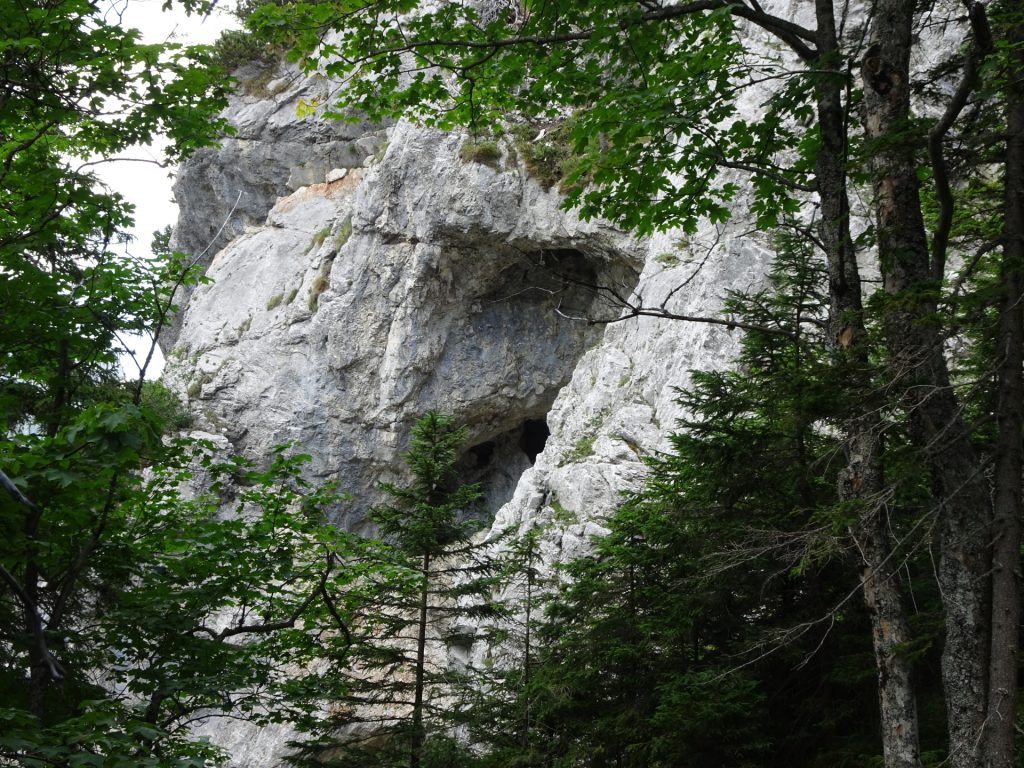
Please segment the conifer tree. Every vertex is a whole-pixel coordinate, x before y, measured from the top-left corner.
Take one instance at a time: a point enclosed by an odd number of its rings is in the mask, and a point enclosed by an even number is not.
[[[497,566],[489,553],[495,541],[474,539],[481,523],[465,516],[482,496],[478,484],[459,484],[456,469],[467,431],[456,427],[452,418],[430,411],[415,424],[405,462],[412,476],[408,485],[382,484],[392,501],[370,512],[382,539],[373,555],[379,566],[375,576],[355,589],[362,607],[356,619],[356,640],[344,669],[336,670],[337,699],[334,716],[309,726],[316,737],[302,745],[292,762],[342,766],[386,766],[420,768],[470,758],[451,735],[460,722],[459,690],[470,683],[470,667],[450,662],[473,641],[465,620],[495,614],[491,596]]]
[[[679,395],[688,415],[672,439],[673,451],[652,461],[652,473],[643,491],[631,498],[608,523],[609,534],[594,540],[594,553],[566,566],[567,589],[551,601],[542,633],[539,668],[533,673],[528,694],[534,701],[531,750],[520,756],[522,765],[655,766],[809,766],[846,761],[862,765],[880,750],[872,720],[863,715],[876,707],[871,654],[866,613],[860,607],[846,530],[858,511],[837,497],[835,477],[841,448],[836,428],[847,416],[847,405],[833,397],[840,375],[820,343],[827,304],[823,270],[806,244],[795,238],[781,238],[769,288],[754,295],[734,295],[728,304],[737,318],[763,329],[746,332],[734,371],[694,373],[692,385]],[[918,520],[923,502],[919,467],[894,461],[887,467],[897,519]],[[904,653],[923,665],[936,663],[930,632]],[[934,619],[935,595],[917,594],[922,625]],[[890,437],[894,457],[907,439],[895,426]],[[939,702],[935,686],[921,685],[926,706]],[[901,552],[905,568],[916,568],[913,553]]]

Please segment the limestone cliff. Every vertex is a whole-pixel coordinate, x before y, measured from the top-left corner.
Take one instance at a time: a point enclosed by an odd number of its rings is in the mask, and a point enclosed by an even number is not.
[[[206,152],[184,167],[175,192],[182,211],[175,237],[180,248],[213,255],[204,284],[188,298],[169,359],[167,378],[186,397],[199,427],[222,434],[237,450],[257,458],[278,443],[291,442],[314,457],[311,472],[321,478],[336,478],[355,499],[336,522],[359,530],[380,481],[394,480],[412,423],[430,407],[456,416],[472,434],[465,462],[469,479],[482,479],[496,525],[526,528],[558,519],[543,539],[549,562],[578,553],[625,490],[637,488],[644,477],[644,457],[662,448],[679,415],[674,388],[685,385],[688,370],[723,365],[733,353],[735,338],[721,326],[622,316],[622,308],[604,288],[681,314],[714,315],[726,291],[756,285],[770,254],[758,244],[719,227],[684,239],[676,232],[640,241],[603,222],[584,222],[561,208],[558,190],[544,190],[508,145],[491,165],[463,159],[462,137],[408,126],[350,128],[314,117],[298,118],[295,105],[325,84],[281,70],[257,93],[239,95],[228,116],[240,129],[219,151]],[[260,746],[260,758],[238,746],[236,765],[274,764],[273,751]]]

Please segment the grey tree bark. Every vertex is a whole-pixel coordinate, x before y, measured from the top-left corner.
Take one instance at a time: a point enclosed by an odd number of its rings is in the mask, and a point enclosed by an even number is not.
[[[1003,251],[1000,276],[1003,291],[998,332],[997,358],[998,374],[997,432],[994,500],[992,584],[992,629],[984,763],[991,768],[1010,768],[1015,765],[1014,741],[1018,694],[1018,675],[1021,609],[1020,567],[1021,525],[1023,507],[1021,482],[1024,475],[1024,28],[1016,24],[1009,30],[1010,56],[1006,91],[1007,139],[1005,169]]]
[[[845,167],[848,139],[843,97],[848,74],[843,73],[832,0],[815,0],[820,70],[833,72],[820,77],[817,87],[817,108],[821,145],[815,165],[822,218],[819,234],[827,252],[830,294],[831,335],[836,349],[837,364],[843,366],[850,387],[845,396],[856,402],[858,411],[847,425],[845,443],[847,462],[838,482],[841,499],[861,502],[861,518],[851,532],[862,557],[861,577],[864,599],[871,618],[874,654],[877,668],[883,751],[887,768],[917,768],[921,766],[917,709],[910,659],[900,651],[911,637],[884,506],[884,480],[881,461],[881,426],[879,409],[875,408],[861,292],[861,281],[850,229],[850,210]]]
[[[909,132],[910,106],[910,55],[913,45],[914,0],[878,0],[874,4],[868,49],[862,63],[865,132],[868,137],[880,268],[887,300],[884,315],[890,384],[901,393],[902,406],[908,416],[911,435],[930,470],[940,550],[938,577],[945,615],[946,634],[942,662],[943,686],[946,695],[950,764],[954,768],[977,767],[986,709],[989,652],[988,591],[990,508],[980,460],[970,440],[950,381],[939,325],[935,321],[938,284],[929,270],[929,252],[920,200],[913,132]]]
[[[425,741],[425,730],[423,713],[424,707],[426,648],[426,640],[428,625],[429,590],[431,567],[431,555],[424,553],[421,567],[423,583],[420,589],[417,626],[417,643],[414,673],[414,698],[412,714],[410,757],[410,768],[419,768]]]

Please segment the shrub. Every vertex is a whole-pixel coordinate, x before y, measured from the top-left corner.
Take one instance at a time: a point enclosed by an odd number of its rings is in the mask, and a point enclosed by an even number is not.
[[[319,248],[324,242],[330,231],[330,227],[328,225],[314,234],[305,252],[307,254],[308,254]]]
[[[213,380],[213,376],[209,373],[203,372],[188,385],[186,392],[187,396],[191,399],[196,399],[201,395],[202,387],[209,383]]]
[[[309,310],[315,312],[318,307],[319,297],[329,285],[329,277],[333,262],[333,258],[328,258],[323,261],[316,277],[311,285],[308,303]]]
[[[340,228],[334,240],[334,247],[335,251],[339,250],[348,240],[353,230],[351,220],[347,218]]]
[[[241,88],[246,94],[256,98],[264,99],[268,98],[272,95],[268,88],[269,83],[275,78],[275,68],[269,68],[255,77],[241,80]]]
[[[594,454],[593,448],[596,440],[596,436],[587,436],[578,439],[571,449],[564,454],[562,464],[563,466],[569,464],[578,463]]]
[[[244,30],[225,30],[212,46],[212,62],[229,74],[246,65],[256,63],[268,66],[275,63],[280,54],[280,50],[260,39],[252,33]]]
[[[568,191],[566,181],[582,164],[585,156],[575,152],[572,144],[571,135],[575,123],[574,119],[570,117],[557,126],[547,130],[539,140],[540,133],[531,126],[523,124],[514,126],[511,131],[515,139],[515,149],[522,158],[527,171],[546,191],[558,184],[561,191]],[[586,185],[589,181],[589,175],[582,175],[572,186]],[[588,141],[587,152],[596,140]]]
[[[501,151],[496,141],[476,141],[472,139],[466,139],[460,149],[460,157],[465,162],[472,162],[482,164],[495,169],[500,168]]]
[[[140,405],[151,412],[165,429],[180,430],[188,428],[191,424],[191,418],[188,412],[176,394],[160,381],[145,381],[142,385]]]

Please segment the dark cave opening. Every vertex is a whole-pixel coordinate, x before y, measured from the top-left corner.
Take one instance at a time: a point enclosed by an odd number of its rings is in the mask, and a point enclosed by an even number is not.
[[[489,465],[493,457],[496,446],[494,440],[489,440],[474,446],[468,452],[475,457],[477,468],[484,468]]]
[[[466,259],[466,264],[479,271],[467,282],[473,293],[459,299],[468,306],[457,332],[447,335],[442,360],[434,367],[430,386],[437,389],[433,401],[444,402],[453,377],[459,377],[478,403],[464,417],[475,442],[465,448],[458,468],[460,483],[479,483],[483,499],[470,515],[484,519],[492,516],[513,497],[523,474],[535,466],[551,435],[545,418],[561,389],[569,382],[582,355],[600,341],[604,324],[621,316],[623,302],[636,285],[638,274],[628,255],[605,247],[584,250],[568,247],[574,243],[568,239],[554,247],[530,247],[524,243],[498,249],[488,260]],[[453,244],[477,252],[480,243]]]
[[[543,451],[547,440],[550,435],[550,431],[545,420],[535,419],[528,419],[523,423],[519,441],[519,447],[526,454],[532,466],[536,461],[536,457]]]
[[[468,516],[484,519],[490,517],[505,503],[511,499],[522,473],[534,465],[538,456],[544,448],[550,433],[545,418],[527,418],[511,429],[495,435],[466,449],[458,465],[459,483],[479,483],[483,497],[478,508],[467,511]]]

